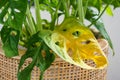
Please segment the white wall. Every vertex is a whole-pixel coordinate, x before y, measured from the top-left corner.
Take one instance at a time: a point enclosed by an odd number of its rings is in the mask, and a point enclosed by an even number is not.
[[[103,15],[103,19],[104,23],[109,35],[110,35],[111,38],[115,49],[115,56],[112,56],[112,54],[110,51],[109,58],[109,62],[108,73],[107,80],[120,80],[120,8],[115,10],[114,11],[114,16],[112,17],[105,15]]]

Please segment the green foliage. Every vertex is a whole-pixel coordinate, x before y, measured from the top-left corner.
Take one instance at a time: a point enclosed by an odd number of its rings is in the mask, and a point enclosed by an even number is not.
[[[102,21],[99,20],[94,24],[97,29],[99,30],[102,35],[108,42],[113,52],[113,56],[115,53],[114,54],[114,49],[112,43],[112,42],[108,34]]]
[[[30,80],[31,74],[31,72],[35,64],[36,64],[37,58],[40,52],[40,47],[36,47],[34,48],[29,48],[26,52],[26,54],[21,57],[21,60],[19,66],[18,79],[19,80]],[[24,62],[27,58],[32,58],[32,62],[23,70],[21,72],[20,69],[22,66]]]
[[[11,57],[19,55],[18,54],[18,50],[17,46],[18,48],[19,36],[20,32],[17,30],[11,28],[7,28],[7,26],[4,26],[1,31],[1,37],[3,44],[3,50],[5,51],[5,55],[8,57]]]
[[[3,48],[7,57],[11,57],[16,56],[19,54],[18,49],[18,45],[20,45],[26,48],[27,50],[25,54],[21,57],[21,60],[19,65],[18,76],[18,80],[30,80],[31,72],[34,66],[40,67],[39,68],[41,72],[40,80],[42,80],[42,77],[44,72],[51,64],[54,60],[55,57],[53,52],[50,50],[56,47],[52,45],[48,47],[48,44],[45,42],[49,42],[52,40],[49,38],[54,31],[58,27],[59,23],[58,22],[61,15],[62,15],[66,16],[63,18],[65,19],[69,17],[73,17],[77,19],[81,25],[84,25],[84,19],[88,19],[87,20],[92,23],[87,27],[91,27],[93,25],[97,28],[103,37],[108,41],[110,46],[113,51],[114,53],[114,51],[111,40],[105,29],[104,23],[100,21],[100,19],[102,15],[105,11],[110,15],[113,15],[111,7],[112,6],[113,6],[115,10],[116,8],[120,7],[120,0],[29,0],[29,3],[28,0],[0,0],[0,24],[2,24],[3,25],[0,34],[1,32],[1,39],[3,44]],[[44,10],[50,13],[51,21],[49,21],[46,19],[41,19],[40,11],[44,11]],[[25,69],[21,70],[21,68],[25,61],[25,60],[31,57],[32,61]],[[30,10],[34,5],[35,7],[35,14],[36,18],[34,18]],[[55,52],[60,52],[61,48],[60,47],[58,51]],[[76,33],[72,33],[75,35],[76,35]],[[43,52],[45,52],[44,56],[43,53]]]
[[[112,42],[105,28],[104,24],[101,19],[98,18],[99,17],[99,13],[95,9],[90,8],[87,10],[87,13],[86,13],[86,19],[93,23],[94,26],[97,28],[101,34],[108,42],[113,52],[113,55],[114,55],[114,49],[113,48]],[[111,11],[110,12],[111,13]],[[98,20],[97,19],[98,19]],[[96,20],[97,20],[97,21]]]
[[[103,1],[105,4],[109,4],[109,3],[114,6],[114,8],[120,7],[120,0],[103,0]],[[111,2],[111,3],[110,2]]]
[[[21,30],[22,23],[25,17],[25,14],[27,6],[27,0],[17,0],[19,1],[15,0],[9,0],[11,1],[5,0],[1,0],[0,3],[3,3],[0,5],[0,9],[3,11],[0,13],[1,14],[0,17],[0,22],[4,24],[6,26],[10,26],[8,27],[13,28],[17,30]]]
[[[2,36],[1,37],[4,44],[3,43],[3,48],[5,51],[5,55],[9,57],[12,57],[18,55],[18,48],[17,50],[19,40],[20,32],[22,28],[22,24],[25,17],[25,14],[27,6],[27,0],[22,0],[18,1],[14,0],[7,1],[9,0],[0,0],[0,4],[1,2],[0,7],[1,12],[0,15],[0,23],[4,24],[3,25],[2,31],[1,32]]]
[[[111,16],[113,16],[113,14],[112,10],[110,6],[108,6],[107,10],[106,8],[106,13]]]
[[[49,69],[49,67],[54,60],[55,58],[54,54],[51,52],[50,53],[50,49],[43,41],[38,35],[38,33],[34,35],[29,39],[29,41],[27,46],[27,50],[26,52],[21,58],[18,70],[18,80],[30,80],[31,74],[31,72],[36,64],[37,68],[38,66],[41,72],[40,79],[41,80],[42,80],[42,77],[44,72],[48,67]],[[30,58],[32,59],[32,61],[25,69],[21,70],[21,68],[24,63],[26,59],[27,59]],[[35,45],[36,44],[38,45]]]

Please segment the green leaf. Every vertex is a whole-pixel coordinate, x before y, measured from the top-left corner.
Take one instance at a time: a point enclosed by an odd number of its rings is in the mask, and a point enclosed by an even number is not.
[[[93,7],[97,9],[99,11],[100,11],[102,4],[102,0],[88,0],[88,8],[89,7]],[[87,0],[83,0],[83,4],[86,5],[86,2]]]
[[[5,51],[5,55],[8,57],[11,57],[19,55],[18,54],[18,48],[19,36],[20,32],[16,30],[11,28],[6,28],[8,27],[4,26],[1,31],[1,37],[3,44],[3,50]]]
[[[18,55],[18,48],[17,50],[18,46],[19,39],[21,28],[22,30],[22,24],[25,18],[25,16],[27,5],[27,0],[0,0],[0,11],[1,9],[0,16],[0,23],[3,24],[3,27],[1,32],[2,36],[1,35],[3,44],[3,48],[5,51],[5,55],[9,57],[12,57]]]
[[[61,0],[41,0],[40,3],[43,4],[44,4],[49,7],[53,9],[56,9],[59,3],[61,3]],[[64,10],[64,8],[62,4],[59,9],[59,10],[63,12]],[[68,0],[64,0],[65,3],[68,3],[70,1]]]
[[[94,9],[96,8],[88,7],[87,10],[85,17],[86,19],[91,20],[92,20],[92,18],[99,15],[98,10]]]
[[[8,5],[2,10],[1,8],[0,19],[0,23],[3,24],[5,19],[6,19],[6,16],[8,19],[8,15],[5,14],[9,11],[7,10],[9,6]]]
[[[0,8],[6,4],[8,0],[0,0]]]
[[[114,51],[113,45],[111,40],[106,30],[102,21],[100,20],[99,20],[94,24],[95,26],[99,31],[102,35],[108,42],[113,52],[113,56],[115,54]]]
[[[54,56],[53,52],[51,52],[50,48],[44,43],[42,43],[41,54],[39,54],[39,57],[37,61],[37,65],[40,69],[41,73],[40,78],[40,80],[42,80],[43,76],[43,75],[45,71],[46,70],[50,67],[51,63],[55,60],[55,54]],[[42,51],[43,51],[43,52],[42,53]]]
[[[26,44],[26,46],[27,48],[39,46],[42,44],[40,43],[44,41],[39,37],[38,38],[39,33],[40,32],[37,33],[30,37],[30,38]],[[39,44],[39,45],[38,46],[38,44]]]
[[[114,8],[120,7],[120,0],[102,0],[105,4],[109,4],[110,3],[110,5],[113,5],[114,6]],[[111,1],[112,1],[112,2]],[[111,2],[111,3],[110,2]]]
[[[54,61],[55,57],[53,53],[49,51],[51,50],[50,49],[43,41],[38,35],[40,34],[37,33],[33,35],[28,41],[27,46],[27,50],[25,54],[26,55],[23,55],[20,61],[19,67],[18,70],[18,80],[30,80],[31,72],[34,66],[35,66],[39,67],[41,72],[40,76],[40,80],[42,80],[44,72],[49,66],[50,68],[51,63]],[[20,71],[21,68],[23,64],[27,58],[32,58],[32,61],[24,70]]]
[[[120,0],[113,0],[112,4],[110,4],[114,6],[114,8],[116,8],[120,7]]]
[[[37,42],[38,42],[40,38],[39,39],[37,35],[39,34],[35,34],[28,40],[27,47],[28,48],[25,54],[21,57],[20,62],[18,69],[18,80],[30,80],[31,74],[31,70],[32,72],[33,68],[36,64],[37,59],[39,54],[40,54],[41,48],[41,46],[36,47],[38,46],[32,46]],[[27,58],[32,58],[32,61],[26,68],[21,71],[20,70],[22,66]]]
[[[23,55],[20,61],[19,67],[18,70],[18,80],[30,80],[31,76],[31,71],[32,71],[34,66],[35,66],[37,59],[38,56],[40,52],[40,48],[42,47],[35,47],[33,48],[29,48],[26,53],[27,54]],[[20,71],[20,69],[27,58],[32,58],[32,61],[24,70]]]
[[[112,10],[110,6],[108,6],[106,10],[106,12],[108,15],[113,16],[113,14]]]
[[[40,0],[40,3],[43,4],[44,4],[50,7],[54,7],[54,9],[57,5],[59,1],[60,0]]]
[[[74,7],[75,10],[77,7],[77,1],[75,0],[70,0],[70,4]]]
[[[1,5],[0,3],[0,9],[2,10],[0,14],[0,21],[2,24],[3,22],[5,26],[11,26],[9,27],[13,28],[17,30],[21,30],[22,25],[24,18],[25,20],[25,16],[27,5],[27,0],[8,0],[10,1],[6,0],[0,0]]]
[[[42,48],[41,48],[45,53],[39,55],[39,60],[38,61],[39,67],[42,72],[46,70],[51,64],[54,60],[55,58],[54,54],[51,52],[50,53],[50,49],[44,42],[42,45]]]
[[[44,11],[45,10],[49,11],[51,14],[54,10],[52,8],[47,5],[43,4],[40,4],[40,9]]]

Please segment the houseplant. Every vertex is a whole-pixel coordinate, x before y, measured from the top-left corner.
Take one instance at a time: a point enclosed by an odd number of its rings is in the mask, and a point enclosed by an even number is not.
[[[105,38],[108,42],[110,46],[113,51],[114,52],[111,40],[110,40],[109,36],[106,31],[103,23],[100,19],[102,15],[106,10],[108,14],[113,14],[109,5],[113,5],[114,9],[120,6],[120,2],[116,0],[63,0],[30,0],[28,3],[28,0],[1,0],[0,3],[0,22],[3,26],[1,30],[1,38],[3,45],[3,49],[7,57],[19,56],[18,47],[18,45],[25,47],[26,51],[24,55],[21,58],[21,60],[18,69],[18,79],[21,80],[29,80],[30,78],[30,74],[34,66],[38,66],[40,69],[41,73],[40,80],[42,80],[42,76],[44,72],[51,64],[54,60],[56,56],[56,54],[64,60],[71,63],[81,67],[89,69],[103,68],[107,65],[107,60],[104,54],[101,50],[97,42],[92,33],[89,29],[93,24],[98,30],[104,39]],[[51,17],[51,22],[46,19],[42,19],[40,13],[41,10],[45,10],[49,12]],[[97,61],[95,62],[97,66],[95,67],[91,67],[87,65],[83,62],[83,59],[89,59],[89,58],[95,61]],[[32,62],[23,70],[20,70],[20,69],[24,62],[27,58],[32,58]],[[86,53],[91,51],[91,53],[92,55],[94,51],[95,49],[95,54],[99,56],[97,60],[93,58],[94,54],[90,57],[88,57]],[[36,18],[33,17],[30,10],[33,4],[34,6],[35,12],[35,16]],[[59,18],[61,15],[65,15],[64,19],[60,25],[58,22]],[[88,25],[85,25],[84,19],[85,21],[85,19],[89,21],[92,24]],[[98,62],[97,63],[98,59],[101,59],[103,63]],[[81,55],[79,57],[78,54],[80,51]],[[69,53],[69,56],[67,51],[69,51],[73,54]],[[80,45],[87,45],[86,47],[82,46]],[[92,44],[88,45],[88,44],[92,42]],[[27,71],[27,76],[25,75],[26,73]],[[91,50],[91,46],[93,49]]]

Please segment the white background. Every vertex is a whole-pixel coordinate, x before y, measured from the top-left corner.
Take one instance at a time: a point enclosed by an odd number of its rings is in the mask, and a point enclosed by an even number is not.
[[[120,8],[115,10],[114,11],[114,16],[111,17],[106,15],[103,15],[103,19],[104,23],[109,35],[110,35],[111,38],[115,49],[115,56],[112,56],[112,55],[111,51],[108,58],[109,58],[109,60],[108,73],[107,80],[120,80]]]

